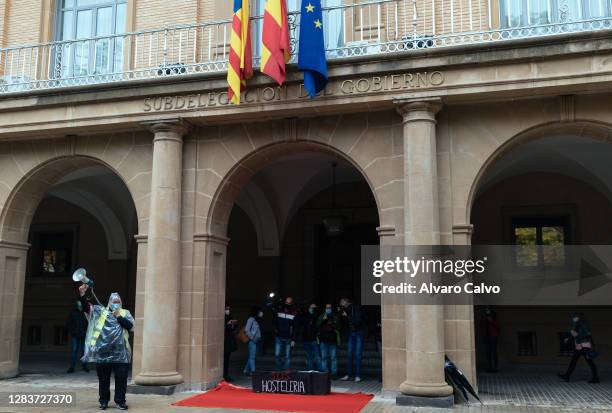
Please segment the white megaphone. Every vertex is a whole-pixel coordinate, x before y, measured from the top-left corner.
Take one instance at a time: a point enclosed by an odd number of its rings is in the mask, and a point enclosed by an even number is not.
[[[77,282],[81,282],[90,286],[91,287],[93,287],[93,281],[86,276],[87,271],[83,268],[77,268],[79,269],[75,270],[72,276],[73,281]]]

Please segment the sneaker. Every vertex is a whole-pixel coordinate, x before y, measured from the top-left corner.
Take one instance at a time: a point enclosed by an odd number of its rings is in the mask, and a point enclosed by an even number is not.
[[[559,373],[558,376],[558,377],[562,379],[563,381],[568,382],[570,381],[569,378],[570,377],[566,375],[568,374],[563,374]]]
[[[125,403],[117,403],[117,408],[121,410],[128,410],[128,405]]]
[[[340,378],[341,381],[347,381],[351,379],[352,378],[347,375],[343,376],[345,377]]]
[[[357,382],[361,382],[361,378],[358,376],[356,377],[355,377],[354,381]]]
[[[99,408],[101,410],[106,410],[108,406],[108,403],[100,403]]]
[[[84,370],[82,371],[88,372],[91,370],[86,366],[88,365],[83,365],[82,369]]]
[[[74,367],[73,369],[72,367],[68,369],[66,373],[71,374],[69,373],[74,373],[75,369],[74,371]]]
[[[587,383],[594,384],[600,383],[600,382],[599,378],[596,377],[591,379]]]

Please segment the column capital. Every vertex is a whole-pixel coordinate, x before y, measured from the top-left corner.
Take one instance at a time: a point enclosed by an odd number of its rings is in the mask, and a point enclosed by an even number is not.
[[[194,242],[207,242],[216,243],[225,246],[227,246],[230,240],[229,238],[224,236],[212,234],[204,233],[195,233],[193,237]]]
[[[418,121],[427,121],[434,122],[436,121],[435,116],[441,109],[443,105],[440,98],[425,98],[421,99],[407,98],[398,98],[393,101],[397,111],[403,118],[403,123]]]
[[[472,235],[473,231],[473,224],[463,223],[461,224],[453,224],[452,227],[452,233],[455,234],[464,234],[470,236]]]
[[[376,229],[380,238],[385,237],[392,237],[396,235],[395,227],[393,226],[380,226],[376,228]]]
[[[26,242],[10,241],[4,240],[0,240],[0,247],[3,247],[11,249],[28,251],[31,246],[31,244]]]
[[[165,139],[180,139],[192,129],[192,124],[181,118],[173,118],[169,119],[162,119],[142,122],[142,125],[148,128],[155,136],[154,140]],[[172,138],[167,135],[176,135]]]

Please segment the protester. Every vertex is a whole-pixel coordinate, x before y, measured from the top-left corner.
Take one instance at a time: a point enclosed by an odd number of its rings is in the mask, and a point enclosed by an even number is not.
[[[223,376],[224,380],[229,382],[232,379],[229,376],[229,364],[231,353],[237,350],[237,346],[235,337],[235,333],[237,321],[238,320],[232,319],[231,312],[231,306],[226,304],[225,311],[225,320],[224,353]]]
[[[331,374],[332,379],[338,379],[337,356],[337,348],[340,344],[340,324],[338,315],[333,312],[332,304],[326,304],[324,313],[320,315],[316,323],[317,329],[317,338],[319,342],[321,354],[321,371],[327,372]],[[331,365],[331,373],[328,365],[328,360]]]
[[[307,370],[318,370],[320,367],[320,362],[319,347],[317,344],[317,326],[316,326],[318,315],[316,311],[317,309],[316,304],[312,303],[305,314],[299,318],[301,327],[303,346],[306,357]]]
[[[484,336],[487,355],[488,368],[487,371],[495,373],[499,371],[498,350],[498,342],[501,331],[499,321],[497,320],[497,316],[493,309],[487,307],[485,310],[485,314],[481,322],[483,332]]]
[[[260,341],[262,336],[259,321],[263,316],[263,312],[260,307],[256,306],[251,309],[251,310],[245,326],[245,333],[249,339],[248,344],[248,360],[242,374],[249,376],[256,371],[256,361],[257,345]]]
[[[374,333],[375,338],[376,346],[377,351],[380,355],[382,358],[382,315],[379,311],[377,314],[376,321],[377,319],[375,330],[375,335]],[[378,378],[378,382],[382,382],[382,370],[381,373]]]
[[[365,315],[360,306],[354,304],[347,298],[340,299],[340,314],[347,319],[349,329],[348,340],[347,374],[341,380],[345,381],[354,379],[356,383],[361,381],[362,356],[363,348],[363,340],[365,333],[366,322]]]
[[[283,305],[276,309],[275,320],[275,361],[277,370],[286,370],[290,369],[291,359],[291,349],[295,346],[296,336],[296,317],[298,313],[293,302],[293,297],[287,297]]]
[[[70,334],[71,340],[71,351],[70,366],[66,373],[72,373],[75,371],[76,363],[80,353],[83,353],[84,349],[84,342],[87,330],[87,320],[80,300],[79,300],[69,314],[67,322],[67,328]],[[83,370],[89,372],[86,362],[81,361]]]
[[[85,313],[89,314],[89,324],[85,341],[85,354],[83,359],[95,363],[99,382],[99,397],[100,409],[106,410],[110,399],[110,382],[111,372],[114,372],[115,380],[115,389],[114,400],[118,408],[122,410],[128,410],[125,398],[129,368],[129,364],[131,360],[131,348],[129,342],[129,332],[134,328],[134,320],[130,312],[122,307],[122,301],[118,293],[112,293],[109,298],[107,307],[90,304],[85,297],[85,293],[88,288],[88,284],[84,284],[79,287],[82,307]]]
[[[560,378],[568,383],[580,356],[584,356],[585,359],[590,368],[592,374],[591,379],[587,382],[594,384],[600,382],[596,366],[593,360],[597,355],[593,346],[593,342],[590,330],[582,315],[578,313],[572,315],[572,325],[570,333],[574,343],[574,351],[569,365],[565,374],[558,374]],[[565,339],[566,342],[571,339],[569,337]]]

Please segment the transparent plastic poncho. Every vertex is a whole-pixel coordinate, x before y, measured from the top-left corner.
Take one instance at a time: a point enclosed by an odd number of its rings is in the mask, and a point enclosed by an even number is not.
[[[85,342],[84,354],[82,358],[82,362],[97,363],[130,363],[131,359],[131,350],[128,339],[128,332],[119,323],[117,319],[112,313],[109,308],[113,300],[119,294],[113,293],[109,299],[109,304],[106,308],[100,305],[92,305],[88,317],[88,327]],[[128,320],[134,325],[134,319],[129,311],[122,309],[123,317]]]

